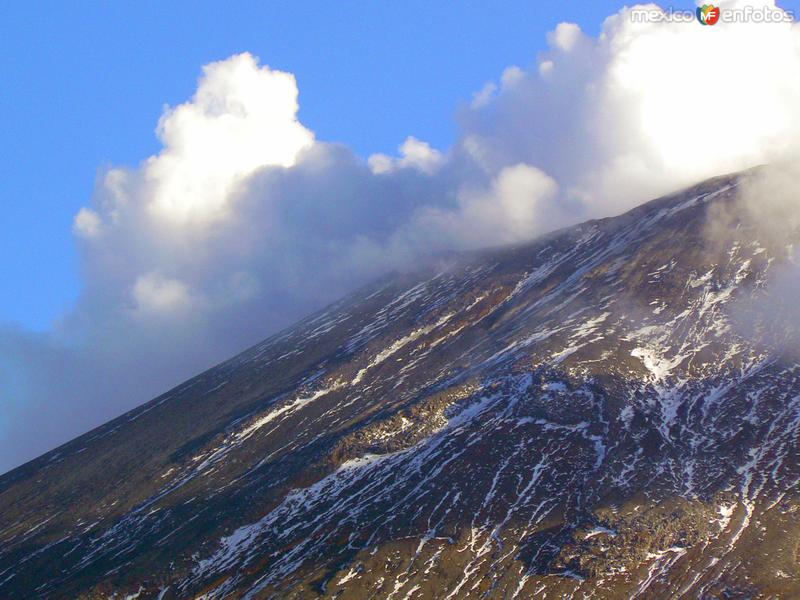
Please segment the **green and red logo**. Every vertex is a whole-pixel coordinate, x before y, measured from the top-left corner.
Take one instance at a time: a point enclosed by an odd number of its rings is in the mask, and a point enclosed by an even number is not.
[[[720,20],[720,8],[709,4],[705,4],[696,9],[696,16],[701,25],[714,25]]]

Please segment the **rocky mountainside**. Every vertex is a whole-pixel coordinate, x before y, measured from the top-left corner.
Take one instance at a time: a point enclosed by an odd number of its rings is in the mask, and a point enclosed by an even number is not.
[[[425,272],[392,277],[366,288],[154,400],[0,478],[0,598],[536,598],[800,598],[800,375],[791,297],[776,301],[773,281],[792,260],[791,240],[762,235],[735,215],[742,174],[717,178],[617,217],[583,224],[521,246],[458,257]],[[710,236],[710,221],[723,213],[725,226]]]

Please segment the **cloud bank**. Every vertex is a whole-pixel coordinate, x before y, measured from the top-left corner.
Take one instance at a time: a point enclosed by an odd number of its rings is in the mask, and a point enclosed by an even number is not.
[[[134,168],[111,168],[100,177],[92,202],[75,216],[74,229],[82,260],[83,291],[78,303],[46,335],[0,326],[0,471],[6,470],[144,401],[388,270],[408,268],[440,252],[516,242],[589,218],[610,215],[706,177],[786,158],[800,131],[800,26],[789,23],[720,23],[712,27],[682,22],[635,22],[628,7],[607,19],[598,38],[587,37],[576,24],[562,23],[548,36],[548,50],[527,66],[511,66],[476,93],[470,105],[457,112],[461,135],[450,149],[436,149],[411,135],[400,145],[397,156],[358,157],[346,147],[319,140],[297,119],[298,91],[293,75],[269,68],[247,53],[206,65],[193,98],[164,111],[156,130],[163,149]],[[748,5],[775,6],[771,2],[726,2],[721,9]]]

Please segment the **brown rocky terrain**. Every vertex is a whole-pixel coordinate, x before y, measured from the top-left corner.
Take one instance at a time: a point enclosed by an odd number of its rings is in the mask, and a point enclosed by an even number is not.
[[[416,273],[387,277],[108,424],[0,477],[0,598],[639,598],[800,598],[800,391],[795,322],[782,307],[796,300],[775,297],[773,280],[791,265],[795,231],[785,239],[764,236],[734,211],[743,174],[708,181],[618,217],[585,223],[523,245],[456,257]],[[710,219],[727,213],[723,235],[709,239]]]

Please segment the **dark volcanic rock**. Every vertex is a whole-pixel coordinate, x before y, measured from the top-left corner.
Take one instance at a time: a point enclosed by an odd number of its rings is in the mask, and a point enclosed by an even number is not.
[[[800,598],[800,515],[798,447],[800,400],[795,322],[780,323],[780,344],[766,321],[739,327],[736,306],[758,306],[797,240],[762,239],[747,224],[730,218],[727,234],[708,242],[708,216],[733,204],[741,175],[718,178],[611,219],[585,223],[525,245],[454,258],[434,270],[384,279],[129,413],[0,478],[0,598],[312,598]]]

